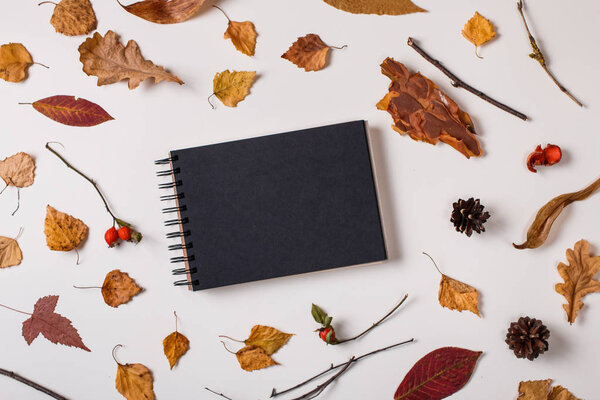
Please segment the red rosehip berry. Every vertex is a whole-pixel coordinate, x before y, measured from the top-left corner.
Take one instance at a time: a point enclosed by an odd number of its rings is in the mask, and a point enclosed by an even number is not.
[[[325,328],[321,328],[319,331],[319,335],[321,339],[325,342],[329,344],[332,344],[336,342],[335,332],[333,328],[330,326]],[[331,331],[331,334],[328,339],[328,336]]]
[[[105,240],[109,246],[110,247],[114,247],[114,246],[117,242],[119,240],[119,236],[114,226],[113,226],[106,231],[104,236]]]
[[[118,237],[123,240],[126,241],[130,240],[131,238],[131,230],[130,228],[126,226],[123,226],[119,228],[118,233]]]

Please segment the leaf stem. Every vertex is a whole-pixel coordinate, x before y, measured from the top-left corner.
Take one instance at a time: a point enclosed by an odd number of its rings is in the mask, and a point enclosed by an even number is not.
[[[229,22],[231,22],[230,18],[228,16],[223,9],[215,5],[213,5],[213,7],[221,11],[225,17],[226,17]]]
[[[103,287],[95,286],[81,286],[73,285],[74,288],[81,289],[103,289]]]
[[[527,32],[530,43],[532,47],[533,52],[529,56],[534,59],[538,61],[541,66],[552,80],[562,92],[568,96],[574,102],[581,107],[584,105],[568,91],[556,78],[547,67],[544,55],[539,47],[528,26],[523,10],[524,5],[523,0],[519,0],[517,4],[517,9],[522,19]]]
[[[435,261],[428,253],[424,252],[421,253],[423,254],[430,258],[438,272],[443,276],[444,275],[438,267]]]
[[[231,398],[227,396],[222,393],[219,393],[207,387],[205,387],[206,390],[216,395],[228,400],[232,400]]]
[[[116,358],[115,353],[115,352],[117,348],[124,347],[120,344],[118,344],[114,346],[112,350],[112,356],[114,360],[118,365],[122,365],[121,362],[120,364]]]
[[[50,142],[48,142],[45,147],[51,152],[55,155],[69,168],[73,170],[89,182],[90,182],[100,197],[107,211],[113,219],[113,224],[117,219],[110,209],[106,200],[99,188],[97,184],[91,179],[83,173],[73,166],[56,151],[50,147]]]
[[[223,345],[226,351],[228,351],[230,353],[235,355],[236,353],[228,349],[224,341],[221,341],[221,342]]]
[[[344,45],[340,47],[334,46],[327,46],[330,48],[336,49],[340,50],[345,48],[349,46],[348,45]]]
[[[215,107],[211,102],[210,100],[211,98],[211,97],[216,95],[217,94],[213,92],[207,99],[208,102],[214,111]]]
[[[20,206],[20,188],[16,186],[16,185],[12,179],[13,178],[9,177],[9,180],[12,184],[14,186],[17,188],[17,206],[15,210],[13,211],[11,215],[14,216],[17,211],[19,210]]]
[[[404,303],[408,296],[408,294],[405,294],[405,295],[399,303],[389,312],[382,318],[370,327],[359,334],[351,338],[347,339],[340,340],[335,344],[339,344],[355,340],[361,337],[379,325],[391,315]]]
[[[529,119],[526,115],[492,98],[488,96],[484,93],[467,84],[461,80],[440,63],[440,62],[432,57],[416,44],[413,38],[409,37],[407,43],[411,47],[425,59],[437,68],[449,78],[450,78],[452,86],[465,89],[475,95],[495,106],[523,120]]]
[[[10,310],[27,315],[32,315],[34,314],[22,311],[6,306],[2,304],[0,304],[0,307],[3,307]]]
[[[11,378],[27,385],[55,399],[60,400],[68,400],[67,398],[39,384],[21,376],[11,371],[0,368],[0,374]]]
[[[175,332],[178,332],[178,320],[177,316],[176,311],[174,311],[175,323],[176,327],[175,328]]]
[[[17,235],[14,239],[16,242],[19,239],[22,234],[24,230],[23,226],[22,228],[21,226]]]
[[[241,343],[245,343],[245,341],[235,339],[225,335],[220,335],[217,337],[225,338],[235,342]]]
[[[52,1],[44,1],[38,4],[38,6],[40,6],[44,4],[52,4],[56,6],[58,6],[58,4]]]
[[[45,65],[46,64],[44,64],[37,62],[33,62],[33,64],[39,65],[48,69],[50,69],[50,67]]]

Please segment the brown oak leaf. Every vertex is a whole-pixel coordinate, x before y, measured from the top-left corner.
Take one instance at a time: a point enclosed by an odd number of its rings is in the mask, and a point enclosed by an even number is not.
[[[17,240],[21,232],[19,232],[19,235],[15,238],[4,237],[0,236],[0,268],[5,268],[18,265],[21,263],[23,257],[22,252],[18,244]]]
[[[381,72],[391,80],[389,91],[377,105],[378,109],[386,111],[392,116],[394,123],[391,128],[403,135],[407,133],[413,140],[421,141],[435,145],[440,141],[449,144],[468,158],[481,156],[482,152],[475,134],[473,123],[469,115],[465,112],[430,80],[419,73],[410,74],[404,65],[390,58],[386,58],[381,65]]]
[[[306,71],[317,71],[322,69],[326,66],[328,52],[332,46],[329,46],[323,42],[319,36],[315,34],[309,34],[299,38],[291,46],[281,57],[290,61]]]
[[[259,325],[255,325],[252,329],[249,337],[245,341],[244,343],[249,346],[256,346],[265,350],[266,354],[271,355],[278,351],[281,347],[285,345],[293,335],[293,334],[284,333],[272,327]]]
[[[34,180],[36,164],[33,158],[28,153],[20,152],[1,161],[0,162],[0,176],[8,186],[15,186],[20,188],[27,187],[33,184]]]
[[[454,310],[462,311],[465,310],[469,311],[481,317],[478,308],[478,291],[471,286],[442,274],[438,296],[439,303],[444,307]]]
[[[357,14],[399,15],[420,12],[425,12],[427,11],[417,6],[409,0],[324,0],[327,4],[344,11]]]
[[[155,395],[153,389],[153,379],[151,371],[147,367],[142,364],[123,364],[117,363],[116,388],[127,400],[155,400]]]
[[[589,243],[582,239],[576,243],[573,250],[567,248],[566,255],[569,265],[560,262],[557,268],[564,282],[555,285],[555,291],[566,298],[567,304],[562,305],[566,312],[568,320],[571,324],[574,323],[579,311],[584,305],[582,299],[585,295],[596,292],[600,292],[600,282],[593,277],[600,271],[600,256],[591,257],[589,253]]]
[[[474,15],[464,26],[462,32],[463,37],[475,45],[476,53],[477,57],[482,58],[477,53],[478,47],[494,38],[496,34],[494,27],[490,21],[477,12]]]
[[[247,371],[252,371],[269,367],[269,366],[278,365],[267,353],[263,348],[256,346],[246,346],[235,353],[241,368]]]
[[[27,70],[33,63],[32,57],[25,47],[20,43],[11,43],[0,46],[0,79],[10,82],[19,82],[27,78]]]
[[[65,213],[59,211],[48,205],[46,209],[46,216],[44,226],[44,231],[46,238],[47,245],[51,250],[62,251],[70,251],[77,248],[86,239],[88,232],[88,228],[83,221]]]
[[[156,84],[164,80],[184,84],[177,76],[167,72],[164,68],[144,59],[136,42],[132,40],[128,42],[126,47],[122,45],[117,34],[110,29],[103,38],[97,31],[93,37],[89,38],[79,46],[80,60],[83,65],[83,70],[86,74],[98,77],[97,84],[99,86],[116,83],[122,80],[128,80],[128,89],[135,89],[144,80],[152,78]]]
[[[106,304],[112,307],[117,307],[128,302],[143,290],[128,274],[117,269],[115,269],[107,274],[101,289],[104,300]]]
[[[183,22],[191,18],[199,11],[205,0],[144,0],[126,6],[118,2],[126,11],[141,18],[154,23],[163,24],[170,24]]]
[[[96,29],[97,21],[95,13],[89,0],[62,0],[57,4],[49,1],[45,1],[39,4],[56,4],[50,22],[58,33],[70,36],[84,35],[89,33]]]
[[[47,340],[55,344],[59,343],[68,346],[80,348],[86,351],[91,351],[83,342],[76,329],[72,325],[70,320],[56,313],[55,310],[59,296],[46,296],[39,299],[35,304],[33,313],[30,318],[23,322],[22,334],[29,346],[41,333]]]
[[[213,94],[225,105],[229,107],[236,107],[239,102],[245,99],[245,98],[250,92],[250,88],[254,81],[256,75],[256,71],[232,71],[226,70],[216,74],[213,80]]]

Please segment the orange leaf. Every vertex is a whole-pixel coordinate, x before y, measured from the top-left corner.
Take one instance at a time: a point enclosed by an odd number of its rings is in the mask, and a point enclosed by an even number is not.
[[[232,42],[237,50],[249,56],[253,56],[255,53],[256,40],[257,34],[253,23],[249,21],[239,22],[229,20],[228,27],[224,35],[225,39],[231,39]]]
[[[188,351],[189,347],[189,340],[183,335],[176,331],[166,337],[163,341],[164,352],[169,362],[171,370],[175,366],[180,358]]]
[[[104,282],[102,286],[102,293],[105,303],[110,306],[115,308],[130,301],[133,297],[140,293],[143,289],[137,285],[135,281],[126,273],[116,269],[107,274]]]
[[[476,53],[477,57],[481,58],[477,53],[477,48],[483,44],[494,38],[496,34],[492,23],[477,12],[475,12],[474,16],[465,24],[462,33],[463,37],[464,37],[476,46]]]
[[[469,285],[451,278],[445,275],[442,275],[438,296],[439,303],[444,307],[454,310],[462,311],[465,310],[469,311],[481,317],[478,308],[478,292],[476,289]]]
[[[46,211],[46,216],[44,224],[44,232],[46,237],[47,245],[51,250],[60,251],[70,251],[77,248],[86,238],[88,233],[88,227],[80,220],[70,215],[61,212],[48,205]]]
[[[168,24],[179,23],[188,20],[196,14],[203,4],[205,0],[144,0],[126,6],[118,2],[125,10],[132,14],[151,22],[162,24]]]
[[[46,1],[39,4],[51,3],[56,5],[50,22],[58,33],[70,36],[85,35],[96,29],[97,21],[93,8],[89,0],[62,0],[58,4]]]
[[[153,389],[153,379],[151,371],[147,367],[142,364],[137,363],[135,364],[118,364],[116,379],[116,388],[127,400],[155,400],[155,395]]]
[[[245,346],[236,353],[236,356],[241,367],[243,369],[250,372],[252,371],[269,367],[269,366],[278,365],[267,353],[263,348],[256,346]]]
[[[309,34],[303,37],[299,37],[286,52],[281,57],[290,61],[306,71],[315,71],[323,69],[326,65],[326,61],[330,46],[324,43],[318,35],[314,34]]]
[[[424,12],[427,11],[417,6],[409,0],[323,0],[328,4],[341,10],[352,13],[359,14],[397,15],[409,14],[419,12]]]
[[[0,46],[0,79],[10,82],[19,82],[27,78],[27,70],[33,63],[31,55],[23,45],[19,43],[11,43]]]

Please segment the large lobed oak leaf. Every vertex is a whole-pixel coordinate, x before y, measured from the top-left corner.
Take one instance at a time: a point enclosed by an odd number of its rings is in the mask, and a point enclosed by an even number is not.
[[[414,140],[429,143],[434,145],[441,141],[450,145],[468,158],[481,156],[482,152],[475,134],[473,123],[469,115],[459,108],[457,104],[438,88],[436,84],[419,73],[410,74],[404,65],[390,58],[386,58],[381,65],[381,72],[392,80],[389,91],[377,105],[378,109],[387,111],[392,116],[394,123],[391,127],[401,134],[407,134]]]

